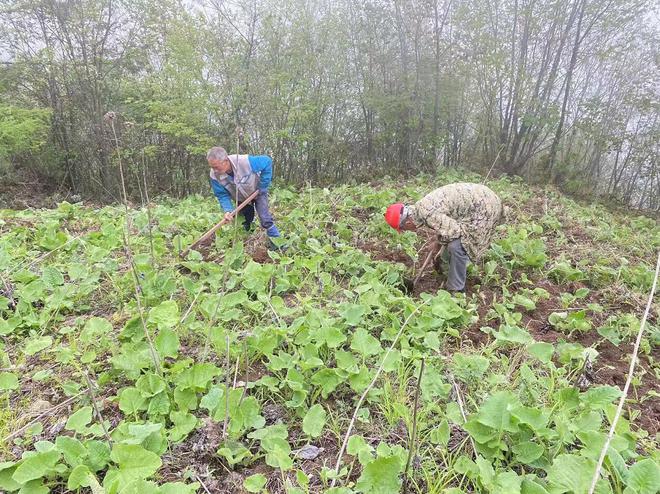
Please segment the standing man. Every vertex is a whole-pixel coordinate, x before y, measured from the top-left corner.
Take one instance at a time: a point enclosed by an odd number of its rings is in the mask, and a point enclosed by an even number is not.
[[[225,213],[225,219],[231,221],[233,217],[234,205],[232,201],[241,203],[254,191],[259,190],[258,196],[239,213],[243,216],[243,225],[246,231],[250,230],[255,214],[255,208],[258,215],[261,227],[265,229],[269,239],[269,247],[276,248],[272,239],[280,237],[280,233],[269,210],[268,190],[272,180],[272,158],[265,155],[228,155],[225,149],[221,147],[213,147],[207,153],[207,159],[210,169],[210,180],[213,191]]]
[[[417,227],[426,226],[436,231],[437,239],[434,249],[438,250],[444,245],[449,257],[449,269],[446,287],[449,291],[464,291],[467,272],[467,265],[470,260],[475,261],[481,258],[489,246],[496,226],[503,220],[503,206],[498,196],[489,188],[481,184],[467,183],[456,183],[441,187],[431,192],[413,205],[407,206],[401,203],[394,204],[388,207],[385,216],[387,223],[398,231],[405,230],[415,231]]]

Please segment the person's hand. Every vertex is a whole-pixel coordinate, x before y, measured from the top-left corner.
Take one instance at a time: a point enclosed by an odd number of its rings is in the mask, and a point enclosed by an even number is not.
[[[227,222],[231,222],[232,221],[234,217],[234,213],[232,212],[226,212],[224,216],[224,220]]]

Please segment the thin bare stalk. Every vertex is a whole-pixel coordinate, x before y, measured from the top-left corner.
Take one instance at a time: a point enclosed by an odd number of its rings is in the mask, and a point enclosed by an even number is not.
[[[179,325],[183,324],[191,312],[198,299],[201,294],[205,289],[205,286],[202,286],[202,287],[196,294],[193,300],[181,319],[180,318]]]
[[[5,295],[10,301],[12,306],[13,306],[17,305],[13,297],[13,290],[2,275],[0,273],[0,279],[2,282],[5,288]]]
[[[142,150],[143,167],[142,168],[142,175],[144,186],[144,193],[146,201],[147,208],[148,226],[148,232],[150,244],[152,267],[156,266],[155,265],[155,255],[153,239],[152,224],[152,216],[150,200],[148,193],[148,189],[146,177],[146,162],[144,158],[144,150]]]
[[[108,445],[112,450],[112,441],[109,434],[104,422],[103,417],[99,408],[96,401],[96,395],[94,389],[94,385],[87,371],[83,372],[88,387],[88,391],[92,405],[98,420],[103,430]]]
[[[52,407],[38,415],[32,420],[23,426],[13,432],[4,438],[3,438],[2,442],[5,443],[21,434],[27,428],[34,424],[42,418],[47,416],[53,413],[59,409],[65,406],[77,398],[81,396],[85,392],[82,392],[75,395]]]
[[[222,435],[223,439],[226,438],[226,434],[229,416],[230,391],[231,373],[230,350],[230,342],[229,333],[227,330],[226,337],[226,347],[225,370],[226,377],[225,382],[225,414],[223,424],[223,428]]]
[[[417,433],[417,416],[419,395],[421,384],[421,382],[425,366],[425,359],[422,357],[419,375],[417,381],[414,402],[413,417],[412,432],[409,445],[409,451],[404,474],[403,494],[407,494],[408,490],[408,473],[416,445]]]
[[[207,494],[211,494],[211,493],[205,484],[197,473],[195,473],[196,480],[201,484],[204,490]]]
[[[247,343],[248,342],[244,341],[244,348],[245,366],[244,383],[243,391],[241,397],[239,401],[239,408],[245,396],[248,388],[249,378],[249,363]]]
[[[461,393],[460,388],[453,378],[452,376],[449,376],[456,394],[460,412],[465,424],[467,421],[467,416],[465,410],[464,404]],[[476,448],[473,440],[471,436],[469,436],[470,441],[473,451],[476,455]]]
[[[159,357],[152,339],[147,327],[140,298],[141,288],[139,284],[139,278],[136,267],[133,261],[132,249],[130,243],[130,225],[131,227],[127,195],[123,170],[123,166],[119,144],[114,124],[115,115],[114,112],[108,112],[106,118],[110,123],[115,141],[117,153],[125,212],[124,231],[123,240],[125,253],[131,269],[137,306],[145,337],[148,343],[156,371],[160,376],[162,373]]]
[[[606,440],[599,457],[589,491],[589,494],[593,494],[600,476],[602,466],[618,422],[622,413],[623,408],[634,373],[635,366],[641,341],[644,331],[647,319],[651,308],[660,270],[660,252],[658,252],[658,256],[653,284],[648,299],[643,317],[630,360],[630,364],[628,374],[621,397]]]
[[[496,164],[501,152],[504,148],[504,145],[501,145],[499,150],[487,174],[482,183],[483,184],[487,181],[495,165]]]

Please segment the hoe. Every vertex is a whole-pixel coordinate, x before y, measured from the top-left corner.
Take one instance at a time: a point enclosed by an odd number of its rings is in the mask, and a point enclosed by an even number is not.
[[[223,218],[223,220],[219,222],[205,233],[196,241],[191,245],[183,251],[181,252],[180,257],[185,258],[188,253],[195,248],[200,244],[206,241],[213,236],[216,231],[224,225],[233,220],[234,217],[247,205],[258,196],[259,191],[257,190],[251,194],[241,203],[238,206],[233,213],[232,218],[229,220]]]

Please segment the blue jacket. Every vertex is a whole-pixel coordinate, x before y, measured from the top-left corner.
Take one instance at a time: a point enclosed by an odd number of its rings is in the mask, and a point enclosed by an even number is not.
[[[248,155],[248,160],[253,172],[260,174],[259,190],[266,191],[270,186],[272,179],[272,158],[266,155]],[[217,180],[211,179],[211,187],[222,208],[226,212],[230,212],[235,209],[229,191],[221,184]],[[231,174],[229,177],[231,181]]]

